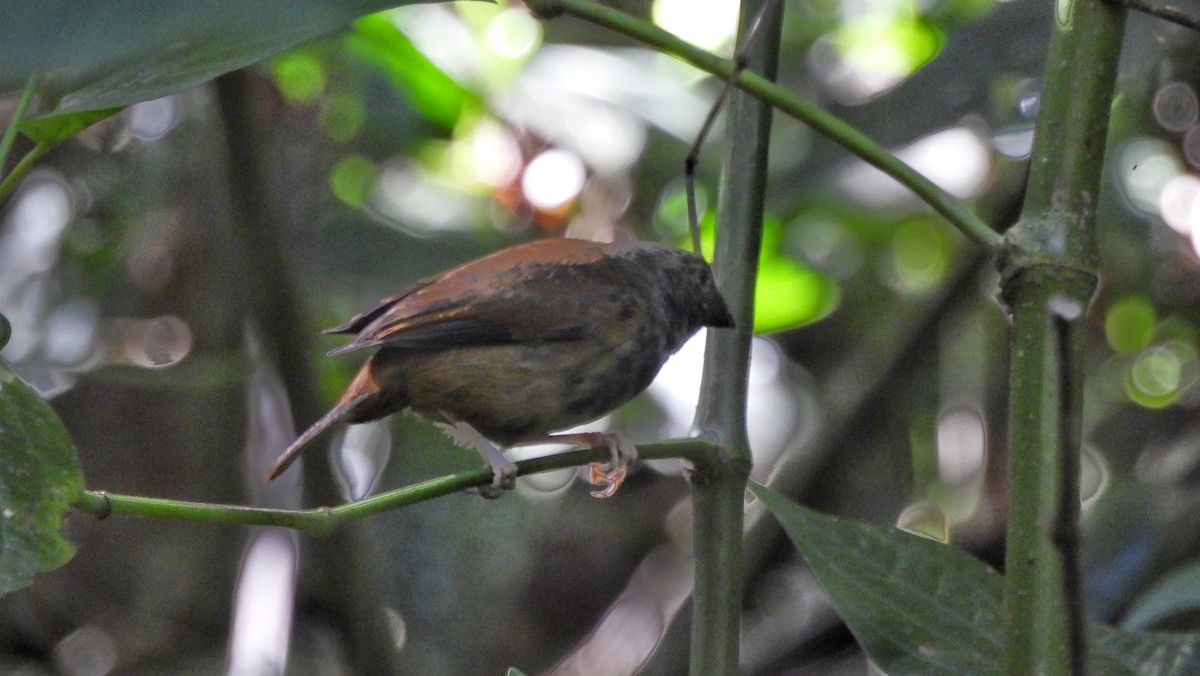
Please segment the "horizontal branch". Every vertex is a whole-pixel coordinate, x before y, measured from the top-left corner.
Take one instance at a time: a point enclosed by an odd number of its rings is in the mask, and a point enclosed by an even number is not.
[[[899,159],[894,154],[839,118],[796,96],[767,79],[748,70],[744,70],[731,79],[737,86],[786,114],[804,123],[905,186],[969,238],[982,247],[994,258],[1000,251],[1002,238],[959,200]],[[723,80],[730,80],[734,70],[734,63],[697,47],[666,31],[635,17],[588,0],[527,0],[526,5],[544,18],[566,13],[625,35],[678,58]]]
[[[304,510],[288,510],[185,501],[113,494],[102,491],[85,491],[73,506],[80,512],[101,519],[111,516],[137,516],[176,520],[254,526],[282,526],[317,536],[327,535],[340,524],[477,487],[488,485],[494,480],[491,468],[482,468],[474,471],[445,476],[335,507],[321,507]],[[638,445],[638,457],[644,460],[685,459],[698,466],[714,463],[720,449],[718,445],[698,438]],[[607,449],[597,448],[558,453],[517,462],[518,477],[606,461],[612,457]]]

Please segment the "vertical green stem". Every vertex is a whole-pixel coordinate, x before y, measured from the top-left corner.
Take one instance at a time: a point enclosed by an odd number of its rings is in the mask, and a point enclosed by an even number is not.
[[[35,92],[37,79],[37,75],[30,75],[15,108],[8,125],[0,139],[0,175],[2,175],[4,167],[18,132],[18,126],[24,119]]]
[[[1005,588],[1006,672],[1010,674],[1085,674],[1077,556],[1082,374],[1087,309],[1096,283],[1095,211],[1103,163],[1109,113],[1124,22],[1124,12],[1100,0],[1063,0],[1057,4],[1055,31],[1051,40],[1025,204],[1020,221],[1008,234],[998,266],[1002,274],[1002,293],[1013,315],[1010,408],[1010,495]]]
[[[1080,599],[1077,577],[1078,488],[1083,340],[1086,330],[1083,310],[1094,286],[1094,277],[1083,273],[1054,277],[1049,267],[1025,273],[1026,280],[1011,296],[1014,335],[1010,404],[1010,509],[1007,547],[1005,607],[1008,673],[1082,674]],[[1056,312],[1055,304],[1063,304],[1067,312]]]
[[[737,674],[742,600],[742,550],[744,495],[751,462],[747,439],[745,414],[748,364],[753,325],[754,293],[762,231],[771,112],[771,107],[739,89],[732,94],[727,120],[728,135],[719,193],[715,266],[719,284],[737,324],[736,330],[709,332],[703,381],[695,426],[699,435],[717,441],[726,451],[717,462],[697,466],[692,478],[693,522],[696,571],[693,598],[693,627],[690,664],[692,674]],[[770,3],[745,56],[747,68],[773,79],[777,64],[782,4],[771,0],[746,0],[742,5],[739,23],[739,51],[764,4]]]

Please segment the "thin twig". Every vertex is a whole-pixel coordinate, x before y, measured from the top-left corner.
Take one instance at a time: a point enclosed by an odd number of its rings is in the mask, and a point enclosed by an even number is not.
[[[320,507],[304,510],[283,510],[113,494],[102,491],[85,491],[73,505],[79,512],[102,519],[112,516],[137,516],[199,522],[254,526],[283,526],[317,536],[327,535],[340,525],[380,513],[491,483],[493,476],[489,467],[441,477],[334,507]],[[719,446],[697,438],[641,445],[638,450],[639,459],[648,460],[682,458],[696,465],[708,465],[719,451]],[[554,454],[517,462],[518,475],[523,476],[609,460],[610,452],[605,447]]]
[[[35,162],[48,152],[54,145],[40,141],[33,149],[26,153],[7,176],[0,183],[0,201],[4,200],[31,169]]]

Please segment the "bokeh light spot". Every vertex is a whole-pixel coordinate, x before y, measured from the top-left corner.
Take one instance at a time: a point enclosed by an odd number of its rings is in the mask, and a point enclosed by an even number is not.
[[[1159,213],[1164,222],[1175,231],[1186,236],[1192,236],[1200,221],[1200,179],[1190,174],[1180,174],[1167,181],[1163,187],[1159,197]]]
[[[332,93],[325,102],[320,111],[318,120],[324,133],[332,140],[338,142],[346,142],[357,136],[366,122],[367,114],[366,108],[363,98],[360,94],[342,91]]]
[[[1176,402],[1184,390],[1194,382],[1197,374],[1197,355],[1193,347],[1181,341],[1169,341],[1165,344],[1145,349],[1131,364],[1126,376],[1126,391],[1132,400],[1146,408],[1163,408]]]
[[[522,178],[522,190],[529,203],[539,209],[548,210],[560,207],[576,197],[582,189],[586,178],[586,173],[581,161],[574,154],[558,149],[550,149],[540,154],[529,163]]]
[[[682,180],[677,180],[663,191],[659,199],[655,213],[655,228],[666,240],[677,240],[690,249],[691,242],[686,190]],[[707,212],[709,201],[709,193],[701,186],[697,184],[695,196],[698,218]]]
[[[739,3],[734,0],[655,0],[651,13],[653,21],[662,28],[701,48],[712,51],[718,51],[731,43],[738,20],[738,11]]]
[[[1170,144],[1156,138],[1141,137],[1129,140],[1116,152],[1117,164],[1115,173],[1119,186],[1132,207],[1144,213],[1158,213],[1161,192],[1170,181],[1184,172],[1175,150]]]
[[[126,111],[130,133],[135,137],[145,141],[154,140],[162,137],[168,133],[179,121],[181,114],[178,98],[173,95],[138,103],[132,106]]]
[[[304,103],[312,101],[324,91],[326,84],[325,67],[315,56],[302,50],[290,52],[277,57],[272,64],[271,70],[280,92],[284,98],[294,103]]]
[[[803,266],[782,255],[764,256],[760,262],[756,288],[755,315],[754,324],[756,332],[767,332],[799,326],[823,318],[835,309],[840,299],[839,286],[821,272]]]
[[[531,53],[540,44],[542,36],[541,24],[532,18],[526,10],[511,8],[500,12],[488,23],[484,38],[487,48],[499,56],[514,59],[523,57]]]
[[[1156,313],[1148,299],[1143,296],[1135,294],[1124,297],[1111,305],[1105,315],[1105,335],[1110,347],[1121,354],[1135,354],[1149,345],[1152,339],[1156,322]]]
[[[511,131],[494,120],[486,119],[474,124],[467,135],[453,144],[454,162],[457,176],[465,182],[484,185],[490,188],[498,188],[509,185],[517,176],[522,166],[521,150]]]
[[[115,323],[119,327],[120,341],[119,348],[125,363],[145,368],[163,368],[176,364],[188,354],[192,348],[193,336],[190,326],[181,318],[171,315],[165,315],[156,318]]]
[[[1196,92],[1192,86],[1183,82],[1172,82],[1165,85],[1156,92],[1152,104],[1152,109],[1155,119],[1164,129],[1174,132],[1182,132],[1195,124],[1200,116],[1200,101],[1198,101]]]
[[[329,180],[333,194],[344,203],[354,206],[359,206],[363,204],[369,191],[371,184],[377,173],[376,166],[368,159],[359,155],[349,155],[336,163],[331,170]]]
[[[901,290],[913,292],[929,288],[939,282],[943,277],[948,261],[946,241],[940,229],[927,220],[919,219],[906,222],[898,228],[892,240],[893,264],[896,284]]]

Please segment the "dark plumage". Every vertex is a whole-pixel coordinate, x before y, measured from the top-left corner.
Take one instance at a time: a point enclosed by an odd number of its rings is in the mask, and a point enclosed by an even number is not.
[[[408,408],[434,421],[472,429],[504,447],[544,439],[551,433],[597,419],[646,389],[667,358],[702,326],[729,327],[734,323],[717,289],[709,266],[695,254],[651,243],[605,243],[557,238],[507,248],[415,283],[326,333],[354,335],[354,340],[330,355],[377,346],[332,410],[300,436],[280,457],[267,479],[274,478],[288,466],[304,445],[335,422],[361,423]],[[496,485],[511,483],[512,465],[494,450],[481,449],[496,474]]]

